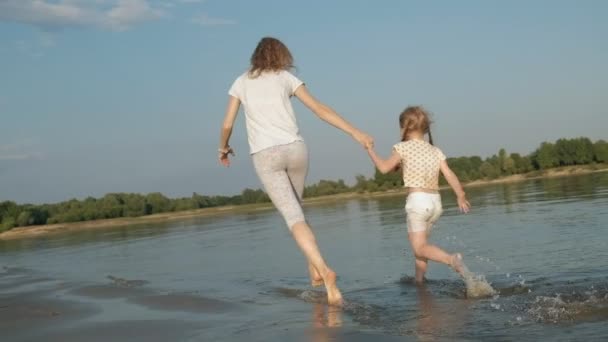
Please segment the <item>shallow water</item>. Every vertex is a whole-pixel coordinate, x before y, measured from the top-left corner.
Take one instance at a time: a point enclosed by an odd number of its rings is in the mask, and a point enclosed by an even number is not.
[[[253,341],[292,340],[314,341],[473,340],[604,340],[608,338],[608,173],[539,180],[467,189],[473,209],[468,215],[458,214],[452,194],[443,193],[444,212],[430,240],[451,252],[461,252],[469,269],[489,282],[496,293],[486,298],[471,298],[463,281],[444,266],[431,263],[425,287],[412,284],[413,262],[404,223],[404,197],[352,200],[307,208],[307,213],[327,262],[337,271],[346,302],[344,309],[328,308],[323,291],[309,288],[305,262],[276,211],[198,219],[168,224],[77,232],[16,241],[0,241],[0,331],[11,340],[159,340]]]

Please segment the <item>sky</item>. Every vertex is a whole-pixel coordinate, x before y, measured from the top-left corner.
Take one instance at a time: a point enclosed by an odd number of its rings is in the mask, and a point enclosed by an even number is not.
[[[239,193],[243,188],[260,188],[248,154],[243,113],[239,115],[231,143],[238,154],[228,170],[217,163],[219,133],[228,97],[227,90],[236,77],[247,69],[249,58],[259,39],[269,35],[283,40],[295,56],[296,75],[304,81],[313,95],[333,108],[354,125],[375,137],[378,152],[388,157],[392,145],[398,141],[398,114],[408,105],[421,104],[433,113],[433,140],[449,156],[478,155],[486,158],[504,147],[508,152],[529,153],[542,142],[564,137],[586,136],[594,140],[608,138],[608,1],[482,1],[312,1],[154,0],[0,0],[0,199],[26,203],[57,202],[73,198],[98,197],[111,192],[161,192],[171,197]],[[356,174],[373,175],[373,168],[364,150],[345,134],[319,120],[294,99],[298,122],[311,154],[310,183],[323,179],[341,179],[352,182]]]

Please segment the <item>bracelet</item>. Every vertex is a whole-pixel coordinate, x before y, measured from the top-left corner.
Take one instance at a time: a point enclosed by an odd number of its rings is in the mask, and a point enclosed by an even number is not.
[[[224,154],[230,154],[232,150],[233,149],[229,146],[225,147],[227,148],[218,148],[218,152]]]

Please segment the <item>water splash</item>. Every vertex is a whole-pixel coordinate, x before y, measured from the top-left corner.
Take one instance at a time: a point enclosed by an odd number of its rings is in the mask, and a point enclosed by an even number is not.
[[[592,288],[591,290],[581,293],[574,291],[570,294],[557,294],[553,297],[547,296],[537,296],[527,312],[532,318],[538,322],[545,323],[559,323],[564,322],[587,321],[604,320],[608,319],[608,293],[599,292]]]
[[[468,298],[485,298],[494,296],[497,292],[490,284],[486,279],[484,275],[478,275],[470,271],[466,265],[462,263],[463,272],[462,273],[462,277],[465,283],[466,287],[466,294]]]

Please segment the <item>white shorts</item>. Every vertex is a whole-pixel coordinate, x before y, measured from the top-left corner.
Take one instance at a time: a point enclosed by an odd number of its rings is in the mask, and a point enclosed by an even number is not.
[[[430,231],[431,227],[439,218],[443,212],[440,194],[433,193],[417,192],[412,192],[407,196],[405,208],[407,219],[407,226],[408,232],[415,232]]]

